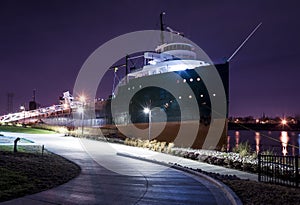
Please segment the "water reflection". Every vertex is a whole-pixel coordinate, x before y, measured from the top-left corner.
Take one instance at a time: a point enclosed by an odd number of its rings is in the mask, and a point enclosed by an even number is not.
[[[288,133],[286,131],[282,131],[281,134],[280,139],[282,146],[282,152],[284,156],[286,156],[288,152],[287,149],[287,145],[289,140]]]
[[[230,138],[231,138],[228,134],[227,139],[227,152],[231,151],[230,150]],[[299,138],[300,140],[300,136],[299,134]]]
[[[244,143],[248,141],[252,149],[257,153],[264,151],[271,151],[276,154],[291,155],[295,155],[300,154],[299,148],[300,142],[300,132],[273,131],[272,132],[268,131],[261,131],[257,132],[244,130],[237,131],[229,130],[227,140],[227,151],[232,151],[233,147],[238,147],[240,143]]]
[[[259,132],[255,132],[255,136],[256,150],[257,155],[258,154],[260,150],[260,138],[261,140],[260,133]]]
[[[240,135],[239,131],[236,131],[235,134],[235,140],[236,144],[235,142],[235,147],[238,148],[239,144]]]

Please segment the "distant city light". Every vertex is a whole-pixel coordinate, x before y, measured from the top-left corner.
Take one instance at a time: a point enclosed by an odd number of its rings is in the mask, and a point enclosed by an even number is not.
[[[285,119],[284,118],[281,122],[282,125],[286,125],[287,124],[287,120]]]

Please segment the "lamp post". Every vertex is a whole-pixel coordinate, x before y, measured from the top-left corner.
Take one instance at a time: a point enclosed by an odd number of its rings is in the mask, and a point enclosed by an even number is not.
[[[144,109],[144,113],[147,114],[148,114],[149,127],[148,138],[149,142],[151,138],[151,109],[147,107],[145,108]]]
[[[81,134],[83,137],[84,123],[83,125],[84,115],[84,108],[83,107],[79,107],[77,111],[79,111],[77,112],[81,114]]]
[[[81,134],[83,138],[84,128],[84,105],[85,107],[86,97],[84,95],[80,95],[82,96],[79,96],[79,101],[81,102],[81,106],[78,110],[79,113],[81,113]]]
[[[20,109],[23,113],[23,126],[25,126],[25,106],[21,105],[23,106],[20,106]]]

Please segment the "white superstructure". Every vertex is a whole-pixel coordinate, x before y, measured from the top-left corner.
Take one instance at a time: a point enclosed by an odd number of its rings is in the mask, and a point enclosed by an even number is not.
[[[156,48],[155,52],[148,52],[144,53],[145,64],[143,68],[128,74],[129,79],[142,77],[169,72],[178,71],[182,70],[193,69],[197,67],[210,65],[210,64],[200,60],[196,60],[196,54],[192,45],[185,43],[170,43],[161,45]]]

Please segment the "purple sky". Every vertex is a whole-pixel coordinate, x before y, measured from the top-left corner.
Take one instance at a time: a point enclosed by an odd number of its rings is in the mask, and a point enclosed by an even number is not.
[[[231,62],[230,85],[230,116],[244,116],[249,115],[260,116],[263,112],[272,116],[292,115],[300,113],[300,98],[299,83],[300,73],[299,64],[300,42],[299,3],[295,1],[263,1],[258,0],[244,1],[196,1],[163,1],[159,0],[145,1],[90,1],[58,0],[30,1],[10,1],[0,0],[0,7],[0,113],[5,113],[7,109],[7,100],[6,93],[14,92],[14,108],[17,109],[21,104],[28,103],[31,98],[33,89],[37,89],[37,101],[43,106],[57,103],[58,97],[65,90],[72,90],[77,74],[85,60],[94,50],[107,41],[119,35],[138,30],[159,29],[159,15],[160,11],[166,11],[165,22],[175,30],[184,32],[186,37],[198,44],[212,59],[217,61],[230,56],[239,45],[260,21],[263,25]],[[106,98],[111,90],[112,82],[108,81],[100,92],[99,97]]]

